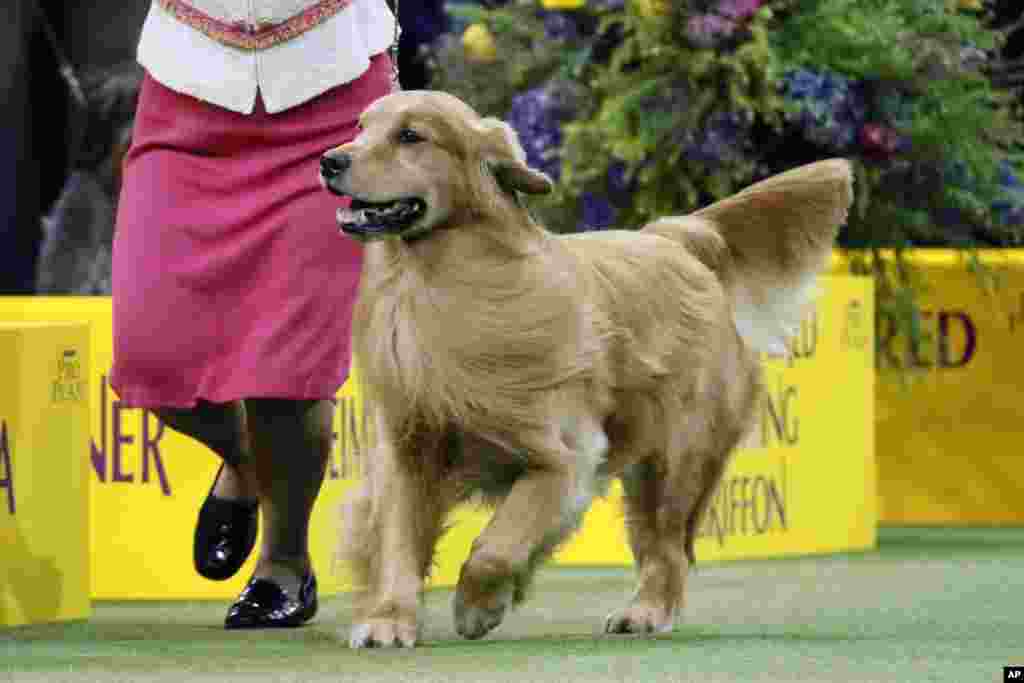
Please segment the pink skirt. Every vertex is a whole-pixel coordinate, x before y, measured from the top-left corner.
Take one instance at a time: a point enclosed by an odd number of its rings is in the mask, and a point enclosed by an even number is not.
[[[369,103],[391,90],[391,67],[387,55],[378,55],[360,79],[338,87],[302,105],[274,115],[267,114],[259,101],[253,115],[238,114],[172,91],[147,76],[142,85],[131,147],[125,161],[113,254],[113,364],[109,381],[127,407],[193,407],[199,399],[220,403],[247,398],[331,399],[349,375],[351,346],[351,317],[362,261],[361,247],[336,229],[335,213],[342,201],[320,187],[317,169],[322,152],[355,137],[358,116]]]

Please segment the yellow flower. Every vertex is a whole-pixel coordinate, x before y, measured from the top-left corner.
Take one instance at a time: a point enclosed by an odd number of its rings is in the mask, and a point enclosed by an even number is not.
[[[467,57],[471,61],[486,63],[495,61],[497,56],[496,44],[493,36],[486,26],[480,23],[475,23],[467,27],[462,36],[462,45]]]
[[[585,6],[585,0],[542,0],[542,6],[546,9],[552,10],[575,9]]]
[[[671,0],[633,0],[636,8],[640,15],[648,17],[667,15],[670,11],[670,6]]]

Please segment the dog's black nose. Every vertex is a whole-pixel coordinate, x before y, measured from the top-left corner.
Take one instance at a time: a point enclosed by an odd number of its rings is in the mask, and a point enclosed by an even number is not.
[[[321,173],[324,178],[329,179],[336,177],[349,168],[351,164],[351,156],[346,153],[329,153],[322,156],[320,160],[320,165]]]

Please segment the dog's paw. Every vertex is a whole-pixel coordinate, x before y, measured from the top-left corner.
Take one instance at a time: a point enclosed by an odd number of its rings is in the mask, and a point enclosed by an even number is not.
[[[457,633],[466,639],[479,639],[498,626],[503,620],[507,610],[513,603],[516,580],[514,575],[500,562],[471,558],[463,567],[455,595],[454,604],[454,619]]]
[[[672,614],[663,608],[640,604],[635,604],[613,612],[605,619],[605,633],[614,634],[657,634],[670,632],[674,627]]]
[[[472,640],[478,639],[484,636],[499,625],[503,620],[507,609],[511,601],[511,587],[508,591],[508,598],[501,596],[495,600],[493,605],[468,605],[458,592],[455,598],[455,624],[457,633],[464,638]]]
[[[388,619],[374,619],[355,624],[350,631],[349,645],[352,649],[375,648],[408,647],[415,647],[417,640],[417,627],[415,623],[404,622]]]

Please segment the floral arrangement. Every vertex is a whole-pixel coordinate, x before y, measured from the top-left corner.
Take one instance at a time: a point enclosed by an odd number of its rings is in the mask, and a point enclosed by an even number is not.
[[[880,309],[909,320],[913,311],[913,276],[902,254],[908,247],[939,246],[965,248],[1019,245],[1024,238],[1024,131],[1007,69],[1014,64],[1000,58],[1007,32],[994,28],[994,13],[980,0],[515,0],[453,6],[466,30],[444,37],[434,49],[432,87],[449,90],[486,114],[506,118],[519,132],[530,161],[558,181],[555,195],[535,207],[548,224],[561,231],[637,226],[658,215],[689,212],[769,175],[815,160],[842,155],[855,163],[858,198],[839,243],[850,250],[853,270],[875,275]]]

